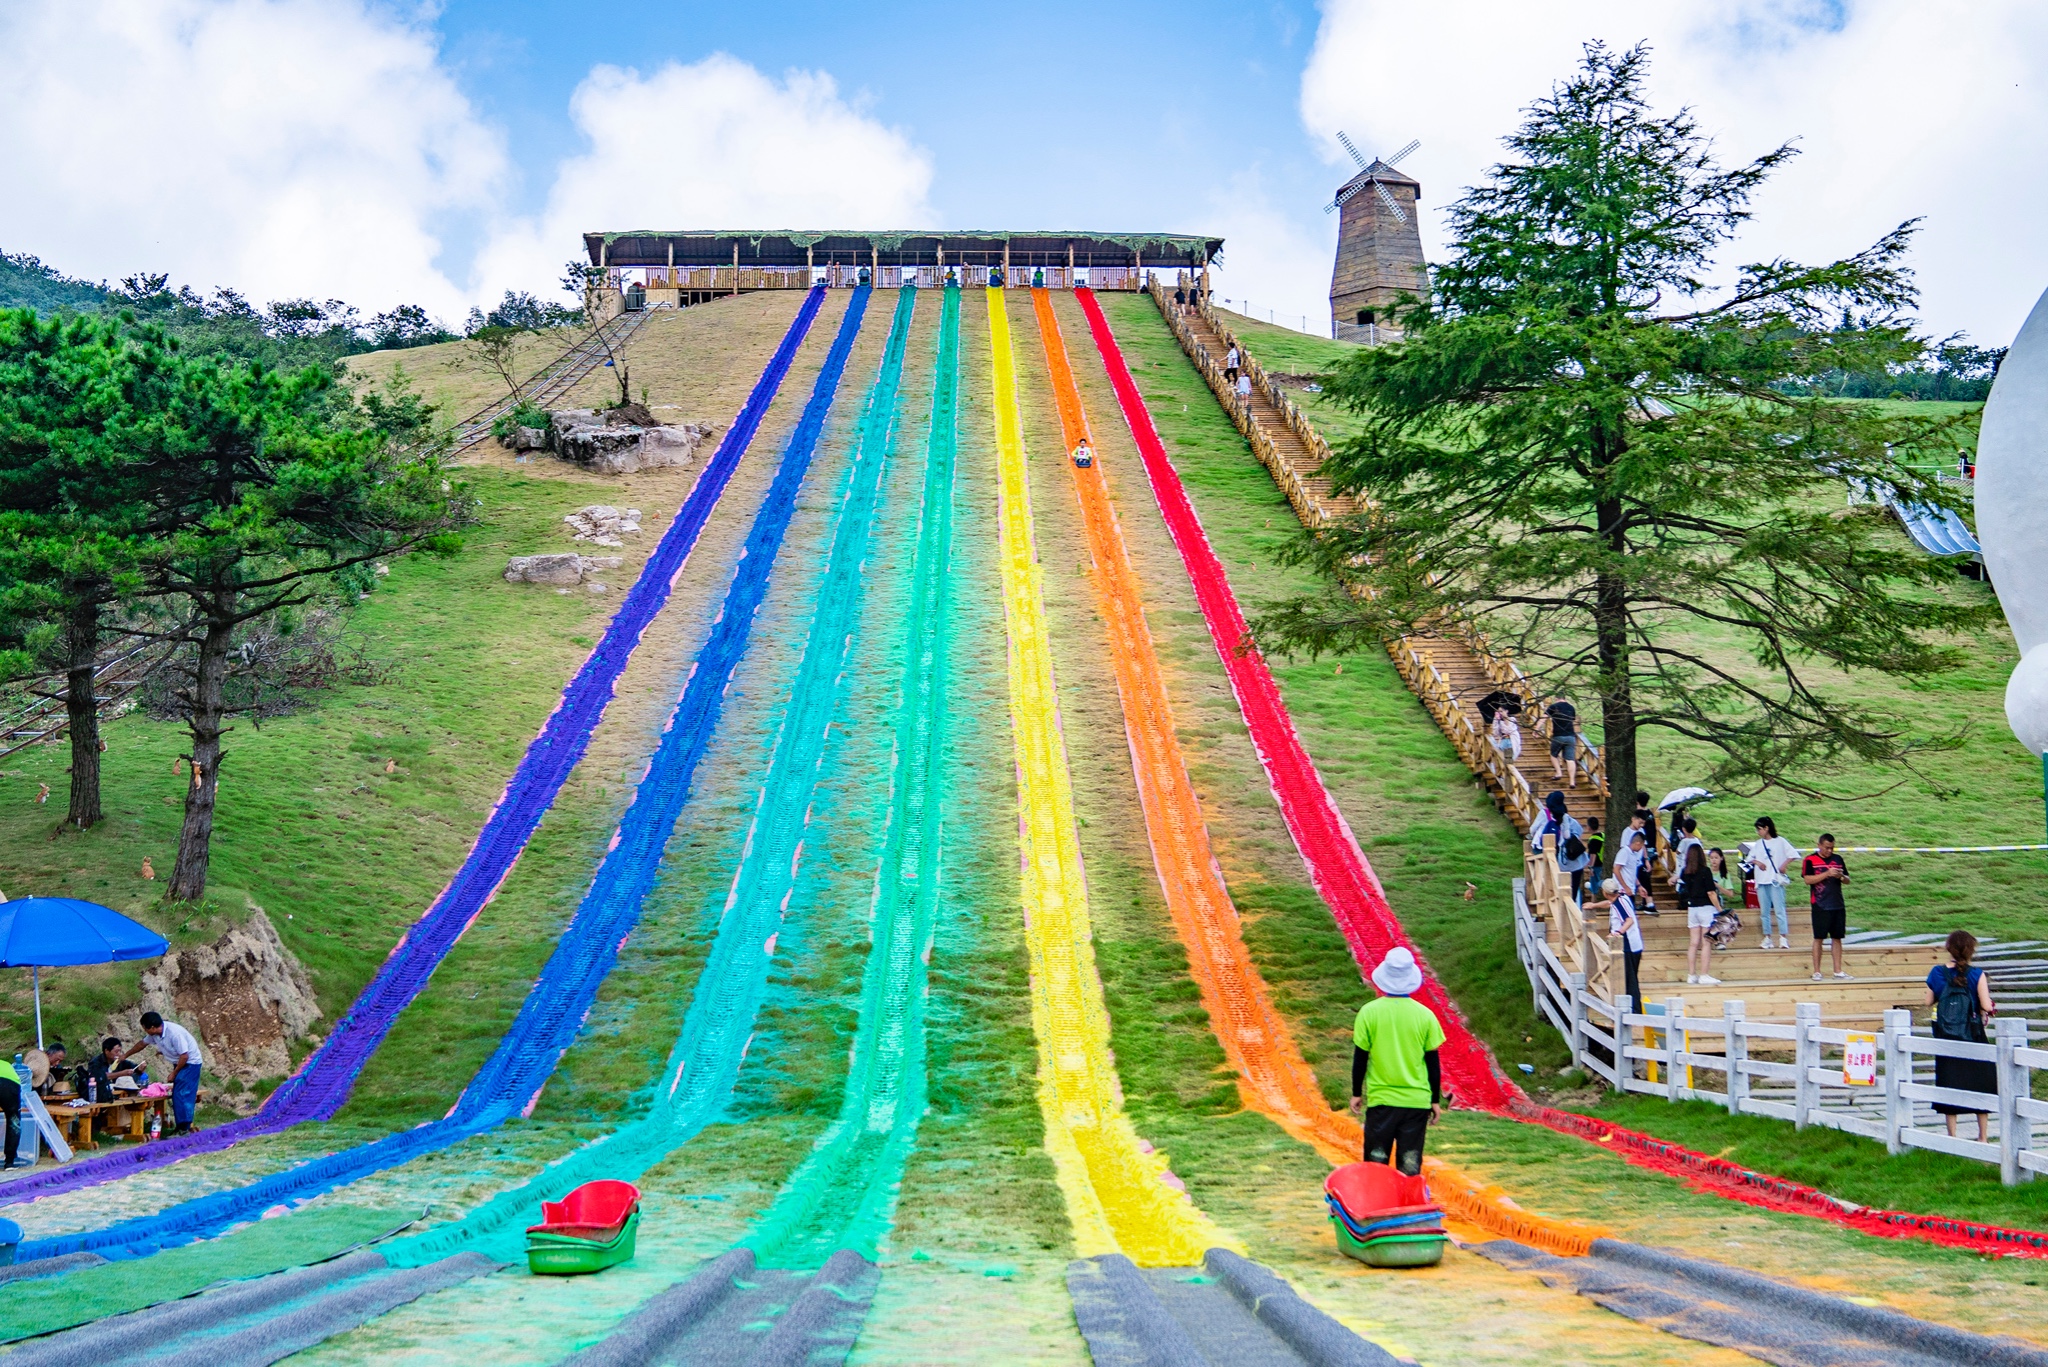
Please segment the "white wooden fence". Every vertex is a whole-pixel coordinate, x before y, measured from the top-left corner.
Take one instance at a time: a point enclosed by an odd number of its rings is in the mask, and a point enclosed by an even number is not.
[[[1516,950],[1531,980],[1535,1009],[1567,1038],[1574,1064],[1616,1090],[1724,1105],[1731,1113],[1757,1115],[1841,1130],[1881,1142],[1891,1153],[1921,1147],[1998,1166],[2003,1183],[2011,1186],[2048,1170],[2048,1145],[2036,1147],[2036,1126],[2048,1127],[2048,1102],[2035,1098],[2036,1074],[2048,1075],[2048,1048],[2031,1047],[2026,1019],[1996,1018],[1992,1041],[1981,1044],[1938,1039],[1915,1031],[1909,1010],[1889,1009],[1875,1033],[1825,1026],[1818,1003],[1798,1004],[1793,1023],[1747,1020],[1741,1000],[1726,1000],[1719,1016],[1687,1016],[1682,997],[1640,1008],[1622,993],[1611,1002],[1586,988],[1585,977],[1555,954],[1528,908],[1524,879],[1514,880]],[[1932,1084],[1936,1057],[1991,1061],[1997,1080],[1996,1092],[1959,1091]],[[1842,1056],[1852,1037],[1875,1046],[1876,1077],[1869,1085],[1849,1082]],[[1990,1140],[1977,1141],[1975,1116],[1958,1117],[1955,1137],[1931,1107],[1938,1102],[1989,1114]]]

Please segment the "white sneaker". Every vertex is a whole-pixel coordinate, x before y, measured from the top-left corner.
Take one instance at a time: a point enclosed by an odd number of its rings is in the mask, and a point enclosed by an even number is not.
[[[1685,979],[1686,984],[1696,984],[1699,980],[1697,976],[1693,974],[1688,974]]]
[[[1788,950],[1792,947],[1788,938],[1781,935],[1778,939],[1778,943],[1777,947],[1782,950]]]
[[[1832,975],[1837,980],[1852,980],[1852,975],[1846,972],[1837,972]]]
[[[1811,980],[1815,982],[1819,982],[1823,981],[1823,973],[1816,971],[1811,974]]]
[[[1760,944],[1760,948],[1764,950],[1769,950],[1773,948],[1773,942],[1767,935]]]
[[[1721,980],[1715,977],[1703,974],[1698,977],[1697,981],[1699,985],[1721,985]]]

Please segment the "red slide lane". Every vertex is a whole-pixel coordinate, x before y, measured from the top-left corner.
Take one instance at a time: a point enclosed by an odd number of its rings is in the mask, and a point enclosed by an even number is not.
[[[1441,1052],[1447,1085],[1461,1103],[1598,1143],[1633,1164],[1683,1178],[1696,1189],[1754,1206],[1824,1218],[1877,1236],[1915,1238],[1992,1254],[2048,1257],[2048,1233],[1849,1205],[1808,1186],[1758,1172],[1643,1134],[1533,1103],[1501,1070],[1407,937],[1347,823],[1300,741],[1269,667],[1258,651],[1246,648],[1248,631],[1234,593],[1142,400],[1116,340],[1091,290],[1076,292],[1170,534],[1181,556],[1279,808],[1319,894],[1330,908],[1364,976],[1394,945],[1409,945],[1422,965],[1425,984],[1417,994],[1443,1021],[1448,1039]]]

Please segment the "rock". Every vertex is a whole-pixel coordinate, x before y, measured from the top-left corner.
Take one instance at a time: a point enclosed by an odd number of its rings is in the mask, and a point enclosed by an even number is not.
[[[515,451],[543,451],[548,449],[549,437],[548,429],[525,427],[515,428],[511,445]]]
[[[583,577],[583,557],[572,552],[511,557],[504,573],[505,581],[555,585],[573,585],[581,582]]]
[[[105,1033],[130,1041],[143,1037],[138,1016],[150,1009],[191,1029],[200,1042],[209,1079],[236,1078],[246,1084],[286,1075],[292,1070],[290,1043],[305,1036],[320,1014],[307,974],[281,940],[262,908],[253,908],[251,917],[209,945],[169,953],[141,975],[141,1000],[130,1009],[107,1018]]]
[[[559,410],[550,414],[549,445],[560,456],[601,474],[628,474],[642,469],[676,467],[687,463],[713,429],[705,424],[658,425],[641,405],[629,405],[607,411],[602,417],[593,410]],[[620,415],[645,416],[646,422],[621,422]]]
[[[606,505],[589,505],[565,516],[563,520],[573,528],[575,541],[588,541],[606,547],[621,546],[620,536],[639,533],[640,510],[634,509],[622,510]]]

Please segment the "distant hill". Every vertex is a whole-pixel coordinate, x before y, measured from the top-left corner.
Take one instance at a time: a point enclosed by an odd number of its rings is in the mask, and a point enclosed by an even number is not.
[[[72,278],[47,265],[33,254],[0,252],[0,307],[29,307],[45,313],[67,310],[96,311],[105,306],[112,292],[106,286]]]

